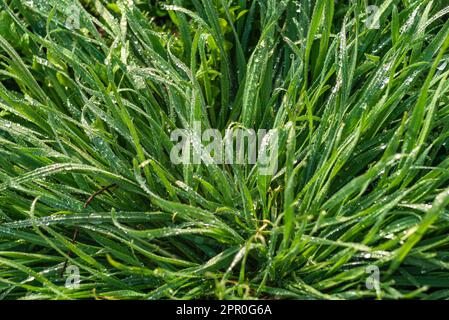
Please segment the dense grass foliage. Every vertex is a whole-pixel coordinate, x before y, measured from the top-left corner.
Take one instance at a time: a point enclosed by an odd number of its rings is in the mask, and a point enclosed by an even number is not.
[[[411,298],[434,299],[449,298],[449,83],[448,79],[449,11],[447,1],[429,0],[254,0],[199,0],[147,1],[0,0],[0,297],[8,299],[63,299],[254,298],[345,299],[368,298],[396,299]],[[170,159],[170,133],[177,128],[189,128],[199,120],[203,128],[226,129],[232,127],[279,130],[278,171],[272,176],[260,175],[256,165],[174,164]],[[80,287],[67,286],[68,271],[79,268]],[[379,268],[380,286],[376,289],[366,284]]]

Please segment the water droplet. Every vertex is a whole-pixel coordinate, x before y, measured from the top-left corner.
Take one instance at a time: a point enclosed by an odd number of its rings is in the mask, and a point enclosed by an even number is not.
[[[441,71],[445,70],[445,67],[446,69],[448,63],[447,62],[446,60],[442,62],[437,68],[440,72]]]

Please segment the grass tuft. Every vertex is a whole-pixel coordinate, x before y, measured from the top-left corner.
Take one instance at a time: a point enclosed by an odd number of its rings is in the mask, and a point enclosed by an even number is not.
[[[449,67],[449,8],[445,1],[419,0],[336,1],[330,0],[198,0],[146,1],[0,0],[0,299],[236,299],[362,299],[449,299]],[[278,129],[277,172],[266,177],[252,164],[174,164],[169,155],[176,143],[170,134],[178,128],[192,128],[197,122],[204,129],[217,129],[224,135],[228,128]],[[71,280],[78,271],[81,280],[77,287]]]

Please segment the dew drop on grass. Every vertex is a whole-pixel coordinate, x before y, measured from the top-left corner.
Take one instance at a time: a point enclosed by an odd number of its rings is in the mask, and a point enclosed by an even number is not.
[[[384,89],[388,84],[390,80],[390,78],[388,77],[384,79],[381,86],[381,89]]]
[[[408,20],[406,22],[402,27],[400,30],[400,34],[404,34],[413,24],[416,17],[419,11],[420,7],[419,5],[413,12],[410,16]]]
[[[101,215],[96,214],[93,214],[89,215],[89,222],[96,225],[99,225],[103,223]]]
[[[413,77],[411,76],[409,77],[407,77],[407,78],[404,83],[405,83],[406,86],[410,85],[412,83],[413,79]]]
[[[440,71],[442,71],[446,69],[447,65],[447,61],[444,61],[436,68]]]
[[[381,231],[379,234],[380,237],[383,238],[391,240],[395,238],[395,237],[394,233]]]

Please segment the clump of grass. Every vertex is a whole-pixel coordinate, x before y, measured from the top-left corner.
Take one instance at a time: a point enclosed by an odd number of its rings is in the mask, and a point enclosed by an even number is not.
[[[168,24],[163,28],[131,1],[106,2],[98,0],[80,3],[70,0],[0,0],[0,298],[26,299],[291,298],[307,299],[404,298],[435,299],[449,297],[449,218],[447,207],[449,200],[449,115],[448,82],[449,8],[441,1],[421,0],[353,1],[335,4],[333,0],[267,0],[249,1],[173,0],[162,8]],[[222,130],[238,125],[254,129],[279,129],[278,172],[272,176],[261,176],[253,165],[174,165],[170,160],[170,131],[188,127],[198,120],[204,127]],[[74,266],[80,270],[80,287],[67,287],[63,266]],[[379,270],[379,286],[366,286],[372,271]],[[378,5],[374,15],[368,17],[368,5]],[[78,7],[79,18],[74,25],[72,15]]]

